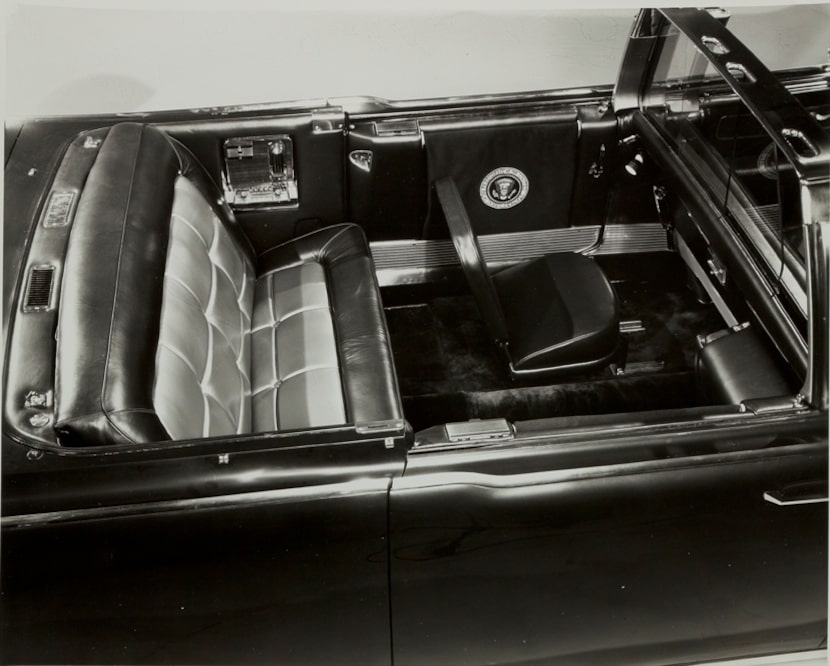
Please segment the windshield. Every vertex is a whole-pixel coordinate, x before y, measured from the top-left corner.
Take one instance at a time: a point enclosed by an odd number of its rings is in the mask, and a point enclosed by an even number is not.
[[[772,289],[786,296],[792,306],[806,314],[806,280],[800,186],[795,169],[755,117],[706,58],[686,36],[667,23],[660,35],[663,47],[644,98],[646,111],[664,131],[684,161],[699,177],[715,201],[721,203],[723,217],[731,222],[764,271]],[[738,80],[753,75],[737,67],[731,74]],[[716,52],[724,46],[712,39],[705,45]]]

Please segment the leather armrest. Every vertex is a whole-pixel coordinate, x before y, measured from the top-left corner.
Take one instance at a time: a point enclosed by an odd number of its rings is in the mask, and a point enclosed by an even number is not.
[[[790,394],[792,390],[771,354],[765,347],[762,341],[750,327],[718,337],[703,347],[698,354],[698,388],[703,400],[710,404],[737,404],[745,400],[772,397]]]
[[[347,414],[350,422],[359,423],[402,419],[402,413],[390,344],[374,267],[367,242],[360,227],[352,223],[326,227],[271,248],[259,257],[259,279],[270,272],[313,261],[322,265],[325,270],[336,335]]]

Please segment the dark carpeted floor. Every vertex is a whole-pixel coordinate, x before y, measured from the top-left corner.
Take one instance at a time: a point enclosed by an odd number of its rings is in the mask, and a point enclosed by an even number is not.
[[[638,376],[613,377],[607,369],[559,380],[511,381],[505,362],[492,341],[464,279],[459,274],[439,284],[386,288],[383,294],[405,415],[416,430],[440,423],[502,416],[511,420],[689,406],[695,403],[693,373],[696,335],[724,328],[712,305],[700,305],[686,285],[685,269],[677,256],[666,252],[631,257],[602,257],[598,259],[615,288],[620,300],[623,320],[642,320],[645,331],[625,335],[629,345],[628,364],[661,361],[663,367]]]

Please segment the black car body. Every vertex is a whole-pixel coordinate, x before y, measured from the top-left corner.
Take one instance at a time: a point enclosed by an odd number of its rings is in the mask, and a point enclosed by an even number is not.
[[[638,13],[615,87],[407,102],[359,98],[340,105],[281,104],[156,113],[136,119],[113,115],[40,119],[6,126],[3,321],[5,334],[2,514],[2,662],[6,663],[315,663],[394,664],[679,663],[824,648],[827,620],[828,273],[830,256],[830,72],[826,65],[771,74],[727,29],[727,12],[674,9]],[[490,303],[529,322],[517,335],[536,336],[549,305],[534,300],[542,282],[524,279],[514,297],[489,302],[474,271],[485,263],[494,278],[531,259],[587,255],[613,288],[614,338],[554,367],[522,365],[516,340],[493,342]],[[295,293],[271,274],[319,265],[321,278],[298,278],[303,294],[318,287],[322,306],[303,301],[290,315],[315,310],[280,352],[279,312],[260,328],[249,303],[276,308]],[[197,389],[159,375],[177,363],[206,365]],[[215,231],[197,233],[178,202],[193,195]],[[233,283],[242,323],[239,337],[217,300]],[[479,257],[447,225],[468,215],[478,237]],[[270,427],[250,405],[251,394],[275,401]],[[275,368],[259,394],[250,387],[266,369],[255,354],[269,354]],[[202,305],[207,330],[186,327],[193,298]],[[225,399],[231,379],[245,387],[238,407]],[[175,429],[194,420],[206,436],[174,435]],[[254,368],[221,366],[222,357],[251,358]],[[256,335],[272,326],[268,352],[256,351]],[[595,301],[562,305],[593,317]],[[190,295],[170,306],[177,283]]]

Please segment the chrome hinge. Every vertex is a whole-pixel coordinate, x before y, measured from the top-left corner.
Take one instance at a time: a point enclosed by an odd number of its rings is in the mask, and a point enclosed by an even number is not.
[[[344,132],[345,124],[345,113],[343,107],[324,107],[326,108],[312,110],[311,114],[312,124],[312,132],[315,134],[338,132]]]
[[[513,439],[514,431],[510,423],[503,418],[495,419],[473,420],[464,422],[448,423],[445,426],[449,442],[453,443],[466,442],[473,442],[490,440]]]
[[[732,17],[730,11],[720,7],[708,7],[704,10],[711,15],[711,16],[725,25],[727,21]]]
[[[786,396],[766,398],[751,399],[742,401],[741,406],[743,410],[751,412],[757,415],[770,414],[804,410],[806,406],[803,396],[799,395],[797,396]]]
[[[392,419],[390,420],[385,420],[355,424],[355,429],[358,434],[375,434],[393,431],[402,431],[404,428],[404,421],[400,419]]]
[[[706,262],[709,269],[709,274],[717,280],[721,286],[725,286],[727,279],[727,270],[716,256],[710,251],[710,257]]]

